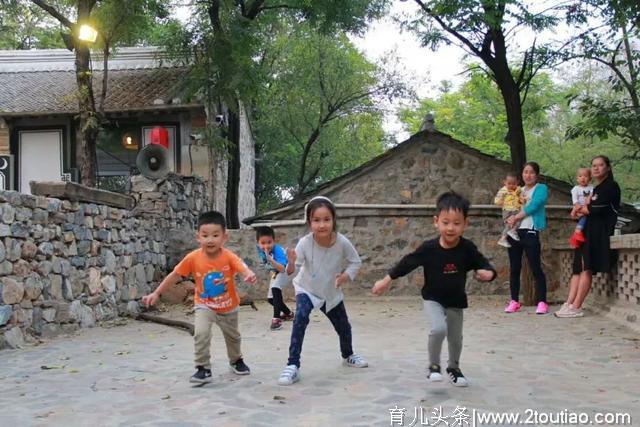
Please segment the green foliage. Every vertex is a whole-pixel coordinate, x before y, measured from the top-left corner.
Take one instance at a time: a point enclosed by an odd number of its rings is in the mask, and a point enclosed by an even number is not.
[[[59,22],[37,6],[26,0],[0,0],[0,49],[12,49],[19,50],[55,48],[65,47],[59,34],[61,29]]]
[[[177,23],[169,17],[170,0],[107,0],[98,3],[92,14],[92,19],[100,35],[96,48],[103,48],[106,43],[109,47],[142,45],[155,41],[158,33],[163,31],[167,25],[177,25]]]
[[[423,45],[434,49],[443,44],[454,44],[462,48],[471,56],[482,62],[482,67],[499,88],[507,118],[508,129],[504,140],[509,148],[514,169],[521,169],[526,158],[526,148],[524,131],[522,106],[527,96],[532,81],[542,67],[550,66],[561,54],[549,44],[538,44],[534,41],[531,45],[522,50],[512,41],[514,35],[522,31],[530,31],[535,34],[554,27],[560,20],[559,13],[569,6],[564,2],[537,11],[538,3],[521,0],[413,0],[420,8],[420,15],[405,21],[404,26],[414,32],[420,39]],[[516,69],[511,64],[519,64]]]
[[[395,80],[381,77],[379,69],[364,58],[343,34],[323,35],[304,25],[298,25],[282,32],[264,49],[264,63],[269,65],[268,74],[270,78],[256,99],[256,110],[253,128],[260,160],[258,170],[258,197],[261,210],[282,202],[284,197],[307,191],[350,170],[384,151],[384,133],[382,129],[382,114],[377,101],[380,96],[394,96],[403,89]]]
[[[585,0],[575,7],[574,12],[566,18],[569,22],[581,27],[579,49],[572,55],[592,61],[608,71],[608,92],[597,94],[586,93],[577,97],[578,105],[582,118],[576,125],[569,128],[567,134],[569,138],[590,137],[606,138],[610,136],[617,137],[634,150],[636,159],[640,159],[640,52],[638,48],[640,41],[640,2],[628,0]],[[594,25],[593,21],[604,23],[599,26]]]
[[[422,100],[417,107],[402,109],[399,113],[400,120],[404,123],[407,131],[414,133],[419,130],[426,114],[433,113],[435,117],[436,128],[473,147],[493,156],[509,161],[509,147],[503,142],[507,127],[507,119],[501,96],[493,81],[486,74],[474,70],[458,90],[441,92],[436,98]],[[561,99],[553,90],[553,84],[547,74],[541,74],[532,84],[527,100],[523,107],[523,115],[526,126],[530,131],[527,136],[538,133],[546,126],[546,112]],[[443,83],[443,87],[448,87],[449,83]]]
[[[595,136],[578,136],[567,141],[565,134],[568,128],[575,127],[582,119],[582,111],[566,100],[587,91],[594,94],[607,92],[607,80],[601,80],[587,67],[584,71],[563,84],[554,83],[547,74],[540,74],[535,80],[523,109],[523,113],[527,142],[527,155],[529,159],[540,163],[543,174],[573,183],[577,168],[588,166],[593,157],[603,153],[611,158],[616,178],[623,189],[623,198],[628,201],[640,201],[640,162],[635,160],[621,139],[614,136],[603,138]],[[506,129],[505,117],[497,88],[482,74],[472,73],[469,78],[458,90],[445,92],[432,99],[423,99],[416,108],[402,109],[399,114],[407,130],[411,132],[417,131],[425,114],[434,113],[436,128],[475,148],[504,160],[508,160],[508,152],[501,141]]]

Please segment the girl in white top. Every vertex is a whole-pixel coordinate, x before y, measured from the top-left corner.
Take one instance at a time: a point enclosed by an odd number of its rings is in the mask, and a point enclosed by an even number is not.
[[[299,380],[300,358],[304,337],[310,314],[313,309],[319,309],[328,317],[339,336],[341,354],[345,366],[361,368],[369,366],[366,360],[353,352],[351,328],[343,301],[344,297],[341,286],[349,280],[354,280],[361,264],[360,258],[355,248],[345,236],[336,232],[336,212],[333,203],[326,197],[319,196],[311,199],[305,208],[306,221],[312,232],[300,239],[295,249],[287,249],[287,274],[297,274],[293,280],[296,294],[296,308],[292,331],[288,361],[278,380],[279,385],[290,385]]]

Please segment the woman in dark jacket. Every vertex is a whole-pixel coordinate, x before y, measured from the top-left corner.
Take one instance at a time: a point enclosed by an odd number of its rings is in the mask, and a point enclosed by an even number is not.
[[[568,299],[559,311],[554,314],[558,317],[583,317],[582,305],[590,290],[593,274],[600,273],[610,273],[613,262],[610,247],[610,237],[614,232],[621,201],[621,194],[620,187],[614,179],[609,159],[602,155],[594,158],[591,163],[591,173],[597,184],[594,189],[590,203],[579,211],[580,216],[587,215],[587,222],[583,231],[587,240],[578,248],[574,252],[573,268]]]

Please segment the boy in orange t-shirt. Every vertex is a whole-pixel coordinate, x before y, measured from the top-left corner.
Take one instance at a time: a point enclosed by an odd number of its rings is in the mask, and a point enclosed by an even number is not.
[[[223,247],[228,238],[225,218],[221,213],[214,211],[202,213],[198,220],[197,238],[200,248],[189,253],[160,284],[154,292],[141,298],[146,307],[155,304],[164,290],[180,282],[184,276],[192,276],[196,283],[194,303],[195,307],[195,331],[194,336],[196,373],[191,377],[190,382],[202,384],[211,382],[211,367],[210,354],[211,328],[214,323],[220,327],[224,337],[231,369],[238,375],[248,375],[250,370],[243,360],[241,352],[241,337],[238,327],[238,313],[239,299],[234,280],[235,274],[243,274],[243,280],[251,284],[255,283],[256,276],[237,255]]]

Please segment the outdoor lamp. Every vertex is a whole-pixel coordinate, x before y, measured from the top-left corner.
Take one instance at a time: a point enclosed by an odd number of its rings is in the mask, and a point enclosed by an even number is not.
[[[96,41],[98,34],[97,30],[86,24],[84,24],[80,26],[78,35],[78,39],[86,42],[93,43]]]
[[[135,136],[130,133],[125,133],[122,138],[122,145],[125,149],[132,150],[137,150],[138,148],[138,143],[135,137]]]

